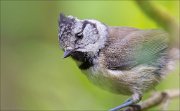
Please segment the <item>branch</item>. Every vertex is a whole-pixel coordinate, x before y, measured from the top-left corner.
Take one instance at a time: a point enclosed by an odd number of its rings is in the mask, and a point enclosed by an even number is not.
[[[151,97],[140,104],[138,105],[133,105],[123,111],[137,111],[146,110],[150,108],[161,104],[164,103],[165,107],[167,104],[166,105],[167,101],[176,97],[179,97],[180,96],[180,92],[179,89],[176,89],[172,90],[167,90],[162,92],[158,92],[154,93]]]
[[[171,42],[171,46],[174,47],[174,46],[179,48],[179,24],[175,18],[171,15],[167,11],[163,10],[156,5],[151,1],[145,0],[135,0],[138,5],[147,16],[152,19],[159,25],[163,27],[166,31],[170,33],[171,37],[170,36]]]

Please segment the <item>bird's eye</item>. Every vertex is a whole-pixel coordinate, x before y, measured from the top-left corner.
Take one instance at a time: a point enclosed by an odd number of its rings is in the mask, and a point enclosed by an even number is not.
[[[83,38],[83,33],[81,32],[77,33],[75,35],[76,38],[81,39]]]

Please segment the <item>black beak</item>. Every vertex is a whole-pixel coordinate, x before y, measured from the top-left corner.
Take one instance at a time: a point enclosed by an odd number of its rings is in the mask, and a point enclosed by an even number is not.
[[[69,57],[74,50],[66,50],[64,53],[64,58],[65,58]]]

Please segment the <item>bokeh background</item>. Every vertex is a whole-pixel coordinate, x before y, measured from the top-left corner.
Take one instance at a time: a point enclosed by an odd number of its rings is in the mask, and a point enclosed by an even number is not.
[[[82,19],[87,18],[91,18],[99,20],[111,26],[127,26],[136,27],[142,29],[161,28],[156,23],[149,18],[142,12],[134,1],[62,1],[58,1],[1,1],[1,76],[1,110],[106,110],[118,105],[128,98],[128,96],[118,95],[102,90],[91,84],[76,66],[76,65],[70,58],[66,59],[62,59],[63,53],[59,48],[58,39],[58,18],[60,13],[63,13],[67,15],[72,15]],[[159,91],[167,89],[179,88],[179,69],[177,65],[177,69],[167,76],[155,89]],[[161,8],[167,11],[179,21],[179,0],[162,0],[152,1]],[[179,98],[172,100],[168,110],[179,110]],[[151,93],[150,92],[144,95],[146,99]],[[156,107],[151,110],[156,110],[159,108]]]

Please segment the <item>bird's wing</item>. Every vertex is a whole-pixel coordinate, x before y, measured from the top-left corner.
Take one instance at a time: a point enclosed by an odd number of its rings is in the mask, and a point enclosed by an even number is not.
[[[157,59],[165,53],[168,47],[168,34],[165,32],[161,30],[137,30],[139,31],[134,31],[127,35],[122,39],[118,39],[118,37],[117,36],[117,40],[111,42],[104,50],[102,54],[104,57],[105,64],[108,69],[112,69],[116,70],[117,69],[121,70],[125,70],[133,67],[140,64],[148,64],[152,62],[153,61],[157,61]]]

